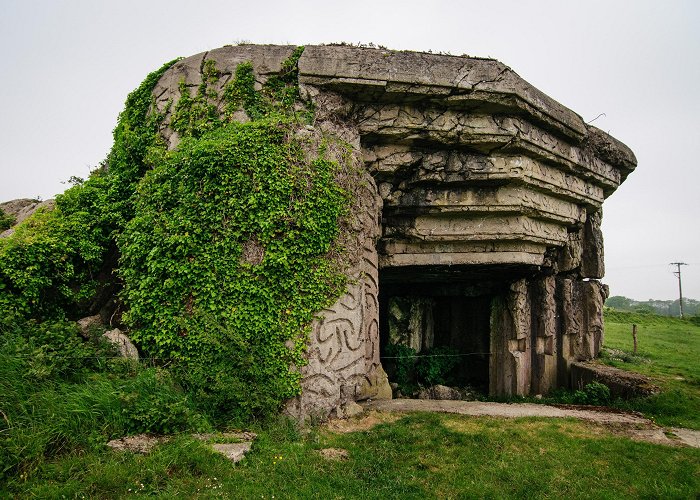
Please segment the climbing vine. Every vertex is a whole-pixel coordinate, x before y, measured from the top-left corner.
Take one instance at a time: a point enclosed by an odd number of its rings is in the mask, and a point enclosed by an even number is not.
[[[346,281],[339,261],[339,221],[347,211],[350,195],[334,180],[345,166],[327,158],[324,138],[302,139],[298,132],[311,116],[311,109],[300,101],[296,67],[302,46],[285,61],[279,73],[258,84],[251,63],[240,63],[226,85],[221,86],[221,75],[212,59],[203,63],[200,83],[194,88],[181,81],[178,98],[159,111],[153,99],[153,88],[172,61],[148,76],[141,86],[129,95],[114,132],[114,145],[102,167],[57,198],[55,210],[36,214],[7,239],[0,240],[0,308],[4,314],[39,319],[77,317],[90,311],[101,288],[123,284],[122,298],[127,309],[124,319],[141,350],[166,365],[201,408],[216,416],[245,418],[271,412],[300,391],[300,368],[313,316],[343,293]],[[167,125],[181,138],[176,150],[169,151],[159,132]]]
[[[85,181],[74,179],[73,186],[56,198],[55,210],[40,210],[18,227],[10,237],[0,239],[0,318],[7,322],[28,319],[43,320],[66,317],[76,319],[88,313],[98,291],[112,285],[109,256],[115,252],[115,238],[127,220],[133,216],[133,197],[140,178],[150,166],[148,153],[159,146],[158,127],[163,115],[151,112],[153,103],[152,90],[159,78],[176,61],[172,61],[149,75],[139,87],[129,95],[114,132],[114,145],[103,167],[97,170]]]
[[[304,362],[304,352],[314,314],[334,301],[344,290],[345,278],[332,254],[337,255],[338,220],[346,211],[350,196],[334,182],[341,165],[326,158],[323,148],[309,152],[310,144],[295,138],[300,118],[296,111],[307,109],[298,103],[296,63],[301,52],[298,48],[276,76],[257,89],[251,63],[240,63],[230,81],[217,92],[220,75],[212,60],[203,65],[202,80],[194,96],[183,82],[170,124],[182,139],[178,147],[150,170],[139,184],[135,215],[120,238],[120,274],[124,283],[123,297],[129,309],[125,318],[132,327],[134,339],[152,356],[174,360],[180,380],[212,414],[243,417],[268,413],[301,390],[299,368]],[[243,113],[247,122],[233,121]]]

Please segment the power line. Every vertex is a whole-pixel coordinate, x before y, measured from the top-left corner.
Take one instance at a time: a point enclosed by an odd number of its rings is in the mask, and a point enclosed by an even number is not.
[[[681,270],[681,266],[689,264],[681,262],[674,262],[669,264],[677,267],[677,271],[672,272],[678,278],[679,292],[680,318],[683,318],[683,302],[682,289]]]

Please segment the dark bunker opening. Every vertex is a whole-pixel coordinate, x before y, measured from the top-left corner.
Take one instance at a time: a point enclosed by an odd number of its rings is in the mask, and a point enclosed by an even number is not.
[[[495,297],[502,294],[512,280],[487,267],[463,266],[413,266],[381,269],[379,275],[380,356],[390,380],[402,386],[427,386],[437,384],[470,388],[485,395],[489,392],[489,383],[492,303]]]

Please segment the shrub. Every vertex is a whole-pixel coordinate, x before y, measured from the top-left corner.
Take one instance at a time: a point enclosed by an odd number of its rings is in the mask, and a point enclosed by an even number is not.
[[[197,430],[209,430],[210,427],[205,419],[197,413],[190,399],[175,382],[171,374],[166,370],[158,368],[148,368],[137,374],[135,378],[129,380],[124,389],[119,395],[125,422],[125,426],[128,433],[149,433],[168,434],[190,429]]]
[[[0,232],[10,228],[15,222],[15,218],[9,214],[0,209]]]
[[[591,382],[585,386],[582,390],[578,390],[574,392],[573,399],[574,404],[593,405],[597,405],[601,406],[609,403],[611,399],[610,389],[604,384],[597,382]]]
[[[430,386],[440,384],[444,385],[453,382],[450,372],[459,364],[458,350],[446,346],[437,346],[418,354],[410,347],[398,344],[387,344],[382,362],[391,380],[397,383],[401,391],[405,393],[411,393],[417,385]]]
[[[77,335],[75,324],[65,321],[57,321],[38,323],[30,321],[24,324],[5,325],[0,338],[0,455],[0,477],[34,469],[44,460],[66,451],[78,449],[89,450],[101,448],[108,439],[136,432],[171,432],[183,430],[206,430],[211,427],[167,371],[155,368],[145,369],[135,363],[111,358],[111,346],[93,340],[85,341]]]
[[[37,213],[6,240],[0,241],[0,323],[17,320],[56,321],[78,318],[102,305],[94,299],[116,291],[124,280],[123,298],[128,309],[124,317],[132,329],[131,336],[149,356],[168,364],[180,387],[191,396],[185,403],[174,397],[138,404],[133,427],[152,430],[183,427],[191,404],[220,418],[247,418],[269,413],[300,391],[300,368],[313,316],[343,293],[342,250],[337,243],[340,217],[346,213],[350,195],[335,182],[342,170],[351,168],[329,160],[324,153],[328,142],[302,141],[295,132],[308,116],[308,109],[300,113],[296,64],[303,48],[299,48],[283,65],[282,72],[257,91],[251,63],[242,63],[222,94],[214,87],[220,75],[212,60],[205,63],[201,86],[193,97],[185,87],[168,123],[183,137],[176,151],[168,151],[159,131],[167,112],[156,110],[151,90],[172,61],[148,76],[141,86],[129,95],[114,132],[114,145],[102,167],[57,198],[54,211]],[[26,349],[38,349],[40,365],[31,373],[46,378],[75,369],[49,357],[55,348],[44,349],[38,330]],[[242,107],[253,121],[247,124],[231,123],[233,113]],[[163,415],[165,406],[180,416],[168,422]],[[47,345],[57,346],[59,339],[46,339]],[[46,332],[60,333],[51,322]]]

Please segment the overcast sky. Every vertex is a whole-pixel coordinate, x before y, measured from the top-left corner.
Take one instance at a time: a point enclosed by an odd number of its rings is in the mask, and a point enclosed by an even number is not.
[[[668,263],[682,260],[684,296],[700,299],[700,229],[696,220],[700,211],[700,162],[697,151],[700,129],[700,1],[563,1],[492,0],[466,1],[307,1],[182,1],[174,0],[64,1],[0,0],[0,202],[21,197],[50,198],[67,187],[61,183],[73,175],[84,177],[105,157],[112,143],[111,133],[126,96],[150,72],[169,60],[237,42],[308,44],[338,42],[373,42],[393,49],[428,50],[497,58],[515,70],[522,77],[587,120],[593,123],[629,145],[640,161],[636,172],[606,201],[604,227],[608,284],[612,294],[641,299],[677,299],[678,285]]]

